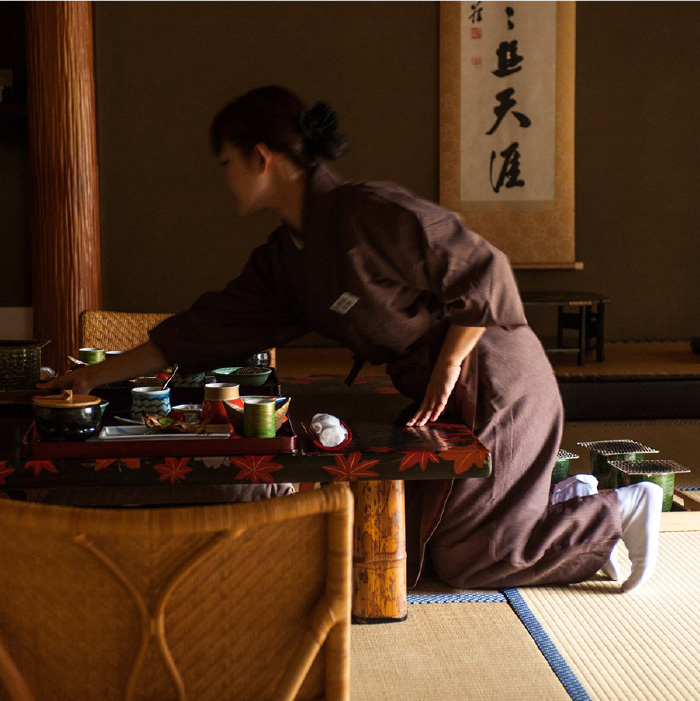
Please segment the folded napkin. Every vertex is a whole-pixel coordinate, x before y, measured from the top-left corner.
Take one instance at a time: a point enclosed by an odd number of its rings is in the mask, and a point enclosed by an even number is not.
[[[320,413],[313,416],[311,421],[310,428],[316,440],[322,445],[326,447],[334,447],[344,442],[348,436],[347,430],[340,423],[338,418],[329,414]]]

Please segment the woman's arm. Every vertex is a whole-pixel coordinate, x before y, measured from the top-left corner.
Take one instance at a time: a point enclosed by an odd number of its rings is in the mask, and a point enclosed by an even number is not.
[[[40,383],[36,386],[41,389],[58,390],[70,388],[77,394],[89,393],[96,386],[116,382],[144,375],[152,375],[159,372],[169,364],[166,357],[152,341],[148,341],[132,350],[112,357],[100,363],[86,366],[65,374],[45,383]]]
[[[442,344],[441,350],[431,376],[423,401],[418,411],[405,425],[410,426],[422,426],[429,421],[436,421],[444,410],[450,395],[460,375],[463,362],[472,351],[485,331],[485,327],[468,327],[451,325]]]

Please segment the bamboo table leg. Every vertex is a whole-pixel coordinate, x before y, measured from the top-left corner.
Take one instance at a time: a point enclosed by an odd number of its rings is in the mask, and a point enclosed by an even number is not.
[[[407,602],[404,484],[401,480],[388,481],[363,481],[351,483],[355,498],[355,510],[353,556],[353,594],[352,613],[353,623],[399,622],[407,619]]]

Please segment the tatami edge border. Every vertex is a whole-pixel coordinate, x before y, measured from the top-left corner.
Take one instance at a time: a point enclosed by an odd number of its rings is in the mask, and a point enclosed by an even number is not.
[[[505,596],[499,592],[472,592],[468,593],[427,594],[408,594],[407,599],[408,604],[460,603],[504,603],[508,601]]]
[[[680,491],[700,491],[700,486],[681,486],[675,488],[679,490]]]
[[[517,588],[505,588],[502,593],[531,636],[559,680],[573,701],[591,701],[591,698],[573,671],[563,657],[525,601]]]

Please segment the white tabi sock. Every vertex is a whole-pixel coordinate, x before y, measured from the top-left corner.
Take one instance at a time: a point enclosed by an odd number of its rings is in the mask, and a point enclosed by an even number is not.
[[[598,480],[593,475],[585,474],[574,475],[556,484],[553,488],[550,498],[550,504],[555,504],[566,501],[573,498],[589,496],[597,493]]]
[[[622,526],[621,538],[628,550],[632,566],[631,575],[622,586],[622,592],[628,592],[641,585],[651,577],[655,568],[658,554],[660,521],[663,496],[663,489],[658,485],[648,482],[640,482],[630,486],[616,489],[620,507]],[[615,547],[610,556],[615,555]]]

